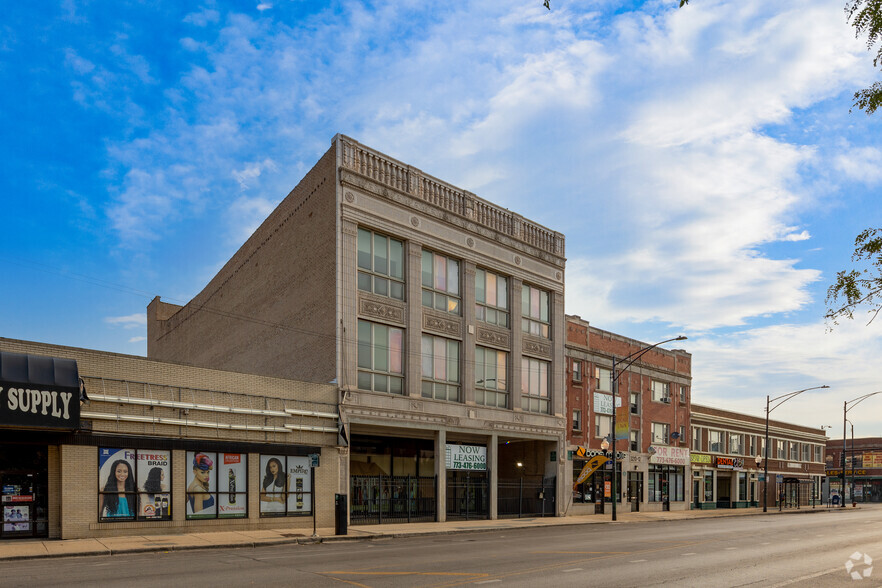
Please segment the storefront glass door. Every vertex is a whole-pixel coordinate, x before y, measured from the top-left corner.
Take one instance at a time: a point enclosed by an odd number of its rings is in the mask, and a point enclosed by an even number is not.
[[[13,471],[0,472],[0,498],[2,506],[2,528],[0,528],[0,537],[4,538],[25,537],[44,537],[48,535],[48,522],[46,517],[47,501],[45,485],[41,484],[39,473],[35,472]]]

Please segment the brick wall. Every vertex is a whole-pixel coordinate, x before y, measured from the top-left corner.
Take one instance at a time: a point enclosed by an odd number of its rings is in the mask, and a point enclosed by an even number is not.
[[[279,205],[200,293],[180,311],[155,299],[148,308],[148,357],[185,362],[189,364],[250,373],[259,373],[314,382],[328,382],[336,378],[336,289],[336,255],[336,153],[334,145]]]

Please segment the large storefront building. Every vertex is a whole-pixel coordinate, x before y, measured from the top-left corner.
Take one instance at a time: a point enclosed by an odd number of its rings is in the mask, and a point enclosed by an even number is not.
[[[315,526],[334,527],[334,498],[343,465],[337,446],[337,386],[191,367],[118,354],[0,338],[0,484],[2,512],[0,539],[45,537],[67,539],[129,535],[147,535],[275,528],[300,528],[308,535]]]
[[[763,506],[764,496],[767,508],[796,508],[821,504],[821,485],[824,475],[823,451],[826,444],[824,430],[771,420],[769,424],[769,464],[763,462],[765,439],[765,418],[711,407],[692,404],[691,457],[691,476],[693,508],[704,509]],[[766,464],[769,475],[765,481]]]
[[[642,355],[630,366],[617,364],[619,400],[614,400],[612,382],[613,358],[619,360],[641,352],[648,344],[593,327],[577,316],[567,316],[567,364],[568,457],[571,475],[569,483],[572,492],[567,505],[568,514],[610,513],[614,493],[622,512],[637,511],[686,510],[690,506],[688,433],[690,426],[691,355],[685,351],[656,348]],[[611,450],[604,451],[602,443],[611,438],[614,409],[616,413],[616,459],[598,463],[612,456]]]
[[[338,491],[348,495],[352,523],[561,514],[561,498],[570,494],[563,475],[566,470],[564,372],[564,236],[338,134],[329,150],[190,304],[181,307],[155,299],[148,308],[148,357],[318,383],[333,383],[338,389],[344,459]]]
[[[834,495],[842,498],[843,468],[845,484],[844,499],[846,503],[882,502],[882,437],[853,439],[848,436],[843,447],[843,440],[830,439],[826,444],[826,464],[827,486],[825,496],[830,500]]]

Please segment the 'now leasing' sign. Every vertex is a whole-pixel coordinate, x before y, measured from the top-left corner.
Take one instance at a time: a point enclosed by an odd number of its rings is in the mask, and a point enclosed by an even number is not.
[[[487,467],[487,452],[486,447],[480,446],[468,445],[446,444],[446,469],[451,470],[471,470],[486,471]]]

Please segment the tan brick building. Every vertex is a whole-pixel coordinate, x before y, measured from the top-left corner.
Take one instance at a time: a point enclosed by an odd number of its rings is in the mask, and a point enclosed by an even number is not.
[[[351,496],[351,518],[358,521],[419,520],[505,516],[519,513],[558,514],[565,486],[558,483],[565,469],[564,360],[564,236],[338,134],[328,151],[190,304],[180,307],[155,299],[148,308],[148,357],[336,385],[349,457],[334,490]],[[527,498],[521,490],[523,479],[531,489]]]
[[[691,385],[691,354],[679,349],[669,350],[657,347],[642,355],[628,368],[626,362],[617,364],[619,404],[616,414],[618,465],[617,492],[620,501],[618,507],[625,511],[682,510],[689,508],[690,490],[688,482],[689,458],[688,433],[690,427]],[[611,512],[612,464],[608,464],[580,482],[580,476],[593,456],[602,455],[601,442],[610,437],[614,404],[611,380],[614,359],[622,360],[652,345],[593,327],[577,316],[567,316],[567,345],[568,449],[572,459],[570,470],[572,494],[569,510],[572,514]]]
[[[3,514],[0,538],[48,537],[65,539],[108,536],[182,533],[225,529],[300,528],[310,534],[314,522],[321,527],[334,527],[334,491],[343,465],[337,447],[337,391],[335,386],[201,368],[112,353],[0,338],[0,480]],[[270,462],[282,464],[281,477],[287,484],[268,487],[265,483]],[[78,377],[82,379],[88,399],[79,403]],[[320,455],[319,466],[312,471],[311,454]]]

